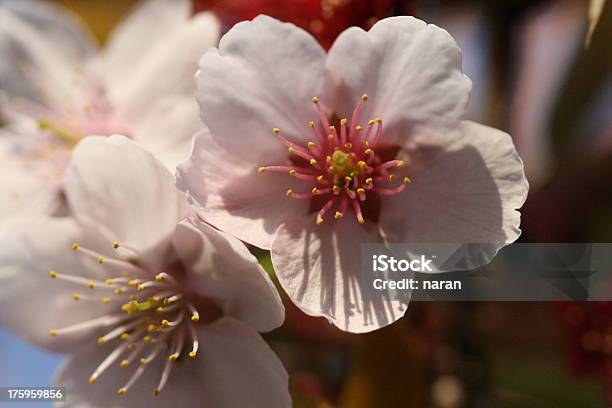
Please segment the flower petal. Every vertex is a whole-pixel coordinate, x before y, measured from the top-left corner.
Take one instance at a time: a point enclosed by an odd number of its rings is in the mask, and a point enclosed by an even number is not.
[[[0,29],[0,89],[5,95],[24,98],[39,102],[65,102],[68,95],[74,94],[72,84],[77,68],[93,53],[95,46],[92,38],[78,20],[64,10],[46,2],[25,0],[4,2],[0,11],[1,24]]]
[[[179,188],[187,192],[188,197],[198,212],[206,221],[240,239],[261,248],[269,249],[276,230],[287,218],[307,212],[308,200],[293,200],[284,196],[288,188],[299,188],[299,183],[287,174],[267,172],[259,174],[257,170],[258,166],[264,164],[283,164],[263,162],[263,157],[259,163],[250,164],[248,155],[243,158],[229,152],[213,138],[205,128],[195,136],[190,159],[178,167],[177,176]]]
[[[175,248],[188,271],[189,287],[201,295],[216,302],[222,309],[224,314],[240,320],[261,332],[270,331],[282,325],[284,318],[284,309],[279,295],[274,285],[255,257],[249,252],[244,244],[227,234],[194,219],[190,219],[179,224],[173,239]]]
[[[522,162],[516,151],[509,135],[499,130],[465,120],[461,126],[463,136],[445,147],[421,145],[408,153],[406,161],[412,160],[405,170],[412,180],[403,193],[383,198],[381,216],[381,228],[389,243],[439,243],[470,244],[470,259],[466,259],[466,267],[472,268],[489,262],[501,247],[516,240],[520,234],[520,214],[517,210],[521,207],[527,196],[528,184],[524,174]],[[441,251],[448,247],[441,246]]]
[[[194,77],[198,59],[206,49],[217,44],[220,33],[220,23],[212,13],[200,13],[190,18],[177,15],[180,10],[182,15],[188,9],[189,1],[181,1],[178,10],[174,11],[176,4],[170,1],[154,1],[143,7],[132,28],[127,29],[118,36],[115,44],[129,36],[125,50],[110,52],[110,73],[107,79],[108,97],[115,109],[118,116],[127,123],[131,123],[149,111],[151,102],[168,95],[179,95],[193,98],[197,86]],[[134,42],[147,51],[128,52],[132,47]],[[159,20],[171,27],[167,30],[159,26]],[[166,14],[166,10],[172,10],[167,17],[159,17]],[[117,69],[120,64],[123,68]]]
[[[195,100],[191,97],[171,95],[154,102],[149,112],[137,121],[132,127],[133,133],[131,137],[167,166],[170,171],[174,172],[178,164],[188,158],[193,135],[202,127],[198,112],[198,106]]]
[[[161,163],[137,144],[122,136],[107,137],[87,137],[77,145],[73,152],[71,163],[66,170],[64,178],[64,189],[73,215],[81,223],[101,233],[109,242],[118,241],[144,252],[150,250],[156,259],[164,256],[163,251],[153,251],[169,242],[178,221],[187,215],[185,201],[174,185],[174,178]]]
[[[49,275],[50,270],[68,274],[78,273],[85,278],[104,279],[103,270],[91,260],[73,252],[71,246],[73,242],[83,242],[83,237],[76,223],[68,218],[54,218],[42,216],[25,217],[4,222],[0,231],[0,240],[3,244],[0,248],[0,322],[16,334],[37,345],[56,351],[68,351],[82,340],[96,334],[91,330],[84,330],[77,334],[54,337],[50,336],[50,330],[69,326],[101,315],[105,312],[103,302],[82,301],[77,304],[71,297],[73,293],[89,289],[57,279],[52,280]]]
[[[273,139],[272,129],[278,127],[290,139],[306,140],[311,134],[307,122],[317,117],[311,102],[313,96],[323,97],[325,75],[324,68],[325,52],[312,36],[292,24],[284,23],[266,16],[259,16],[253,20],[236,24],[221,40],[218,49],[210,49],[200,59],[197,77],[198,92],[197,97],[201,107],[202,118],[219,144],[238,157],[249,162],[258,156],[264,149],[286,154],[285,148]]]
[[[410,298],[410,291],[402,291],[401,298],[391,298],[387,292],[375,293],[370,289],[375,276],[362,276],[360,266],[360,255],[361,245],[367,243],[383,243],[383,239],[373,225],[367,223],[363,226],[358,224],[355,219],[350,217],[316,226],[312,216],[293,220],[284,224],[279,228],[271,250],[272,262],[279,281],[293,302],[308,315],[325,317],[340,329],[355,333],[369,332],[390,324],[402,317]]]
[[[124,396],[117,395],[117,389],[126,383],[134,369],[120,369],[117,364],[90,386],[86,380],[109,351],[95,346],[86,347],[70,357],[59,371],[55,382],[57,386],[65,387],[72,404],[84,408],[123,407],[146,406],[151,408],[174,406],[180,407],[197,406],[208,406],[218,408],[251,407],[291,407],[291,401],[288,389],[288,375],[277,357],[256,331],[240,322],[230,318],[223,318],[211,324],[199,326],[200,350],[195,360],[187,359],[173,368],[166,386],[156,398],[151,394],[161,375],[163,359],[157,359],[149,365],[143,375]]]
[[[384,119],[386,140],[392,135],[396,137],[406,136],[410,128],[421,126],[449,129],[457,126],[465,113],[472,82],[461,72],[461,53],[455,41],[445,30],[411,17],[394,17],[380,20],[367,32],[355,27],[348,29],[340,35],[330,50],[326,65],[340,86],[340,96],[337,102],[338,114],[349,115],[363,93],[370,97],[363,110],[362,117],[365,121],[379,117]]]

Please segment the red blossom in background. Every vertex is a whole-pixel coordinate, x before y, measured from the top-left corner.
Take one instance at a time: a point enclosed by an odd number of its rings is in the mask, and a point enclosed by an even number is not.
[[[407,14],[411,15],[415,14],[416,8],[413,1],[407,0],[246,0],[194,0],[194,12],[213,10],[223,22],[227,29],[241,20],[250,20],[260,14],[266,14],[284,21],[291,22],[305,29],[315,36],[320,43],[327,49],[331,46],[336,37],[344,30],[351,26],[358,26],[367,29],[380,19],[393,15]]]

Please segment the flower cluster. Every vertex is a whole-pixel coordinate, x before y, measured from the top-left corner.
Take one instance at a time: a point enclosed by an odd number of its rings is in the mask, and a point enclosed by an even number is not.
[[[363,243],[471,243],[470,267],[489,262],[498,250],[519,236],[520,213],[528,188],[521,162],[507,133],[463,120],[472,82],[461,72],[461,52],[447,31],[411,17],[381,19],[368,32],[354,26],[341,33],[328,52],[305,30],[264,15],[235,25],[219,40],[221,23],[210,13],[191,14],[190,1],[148,0],[141,4],[114,33],[105,49],[96,53],[82,27],[54,7],[36,2],[12,2],[1,9],[0,53],[9,64],[0,66],[3,128],[0,137],[0,151],[8,170],[4,176],[0,238],[0,323],[38,346],[70,354],[55,379],[67,391],[72,406],[149,406],[290,407],[287,371],[260,335],[283,325],[284,309],[277,288],[244,243],[269,251],[278,281],[294,303],[308,315],[323,316],[341,330],[357,333],[375,330],[401,318],[410,298],[366,297],[357,254]]]

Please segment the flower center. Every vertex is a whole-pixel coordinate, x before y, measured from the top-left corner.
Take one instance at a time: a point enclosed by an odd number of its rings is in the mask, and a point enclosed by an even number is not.
[[[409,177],[398,177],[397,171],[406,163],[395,159],[387,160],[384,147],[380,142],[383,131],[382,118],[368,120],[366,128],[360,124],[360,113],[364,103],[368,100],[368,96],[364,94],[356,105],[350,120],[344,118],[339,121],[339,129],[330,122],[320,105],[317,96],[312,99],[320,121],[319,126],[313,120],[308,123],[315,140],[307,142],[306,148],[287,140],[278,128],[274,128],[273,132],[288,149],[290,165],[274,165],[258,167],[258,172],[263,173],[268,171],[286,173],[308,184],[309,192],[296,192],[291,189],[286,191],[286,196],[293,199],[311,199],[311,207],[316,213],[315,222],[320,225],[324,222],[326,214],[335,211],[333,218],[337,220],[342,218],[348,211],[352,211],[360,224],[365,223],[364,212],[368,203],[382,195],[394,195],[402,192],[411,181]],[[400,179],[399,185],[393,184],[396,179]]]
[[[137,366],[127,383],[117,390],[120,395],[125,394],[142,375],[149,364],[161,356],[165,356],[166,360],[158,385],[152,392],[157,396],[167,383],[174,362],[184,357],[185,347],[192,347],[187,354],[190,358],[196,358],[199,345],[195,327],[202,317],[207,319],[217,312],[206,305],[202,306],[211,315],[201,316],[176,277],[163,271],[154,276],[136,263],[138,252],[116,242],[112,245],[116,251],[120,252],[117,257],[110,258],[74,243],[72,249],[84,256],[92,257],[109,273],[117,273],[117,277],[101,280],[90,279],[78,276],[62,274],[55,271],[49,271],[50,278],[67,281],[77,286],[87,287],[88,294],[74,293],[71,297],[76,301],[98,302],[103,309],[100,317],[62,328],[49,330],[52,336],[61,336],[93,329],[103,329],[105,334],[97,339],[98,344],[103,347],[111,346],[108,355],[89,377],[89,382],[93,384],[101,374],[118,361],[120,368],[127,368],[136,362]]]

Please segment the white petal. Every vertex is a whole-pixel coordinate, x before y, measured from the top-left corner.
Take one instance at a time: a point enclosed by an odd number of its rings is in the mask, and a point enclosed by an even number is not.
[[[446,31],[412,17],[393,17],[379,21],[367,32],[355,27],[348,29],[340,35],[330,50],[326,65],[335,77],[341,90],[337,103],[339,115],[349,115],[363,93],[370,97],[362,113],[363,122],[378,117],[384,119],[386,140],[391,136],[396,137],[406,136],[411,127],[423,126],[449,129],[458,125],[465,112],[472,82],[461,72],[461,55],[458,46]]]
[[[202,118],[219,144],[243,160],[250,161],[259,155],[263,149],[286,153],[286,148],[276,141],[272,133],[273,128],[278,127],[290,139],[304,140],[311,137],[307,122],[317,117],[311,101],[313,96],[318,96],[324,101],[324,62],[325,54],[314,38],[294,25],[280,22],[267,16],[259,16],[255,20],[238,23],[220,40],[219,49],[208,50],[200,59],[197,80],[198,89],[197,97],[201,107]]]
[[[64,178],[64,189],[73,215],[81,223],[103,234],[110,244],[115,240],[142,251],[153,250],[151,263],[164,256],[163,250],[154,250],[168,244],[178,221],[186,215],[184,199],[174,185],[174,179],[165,166],[137,144],[122,136],[107,137],[87,137],[77,145],[73,152],[71,163],[66,170]]]
[[[121,64],[128,69],[127,73],[107,78],[108,96],[119,117],[127,123],[131,123],[149,111],[152,102],[166,95],[179,95],[193,98],[196,87],[195,75],[198,59],[206,49],[217,44],[220,30],[220,22],[211,13],[199,13],[191,18],[184,20],[173,30],[165,31],[157,25],[157,20],[149,16],[150,29],[159,32],[162,36],[153,35],[153,40],[141,32],[133,35],[142,37],[137,40],[144,42],[143,47],[148,47],[148,52],[124,55],[114,64]],[[166,7],[173,8],[174,2],[167,1],[158,3],[164,3]]]
[[[141,145],[168,167],[169,171],[174,172],[178,164],[188,158],[193,135],[202,127],[198,112],[198,105],[192,97],[170,95],[154,102],[149,112],[137,121],[132,127],[132,137]]]
[[[376,293],[370,289],[375,276],[362,276],[360,268],[360,259],[361,243],[384,243],[373,225],[367,223],[363,226],[359,225],[354,218],[348,216],[341,220],[315,225],[313,216],[288,222],[279,228],[271,250],[273,266],[279,281],[293,302],[305,313],[314,316],[324,316],[340,329],[355,333],[369,332],[390,324],[402,317],[410,298],[410,292],[401,293],[402,299],[389,297],[387,292]]]
[[[501,247],[516,240],[520,234],[520,214],[518,210],[526,200],[528,184],[524,174],[522,162],[516,151],[509,135],[496,129],[466,121],[460,126],[464,136],[448,146],[420,146],[406,155],[414,161],[405,170],[412,180],[403,193],[383,198],[381,214],[381,227],[389,243],[438,243],[475,244],[470,247],[471,259],[466,260],[468,267],[475,267],[489,262]]]
[[[278,358],[269,347],[254,330],[238,321],[228,318],[223,318],[209,325],[198,326],[198,335],[201,341],[200,350],[195,360],[187,359],[175,365],[166,386],[156,398],[152,394],[161,374],[163,359],[158,359],[149,365],[143,375],[125,395],[117,396],[117,389],[126,383],[134,368],[121,369],[117,365],[104,374],[91,386],[87,381],[89,376],[106,355],[103,350],[95,346],[86,347],[70,357],[57,374],[55,384],[66,388],[66,393],[72,405],[82,408],[115,408],[145,406],[152,408],[173,406],[180,407],[201,407],[230,408],[253,407],[291,407],[291,401],[288,389],[288,376]]]
[[[78,334],[54,337],[50,335],[50,329],[57,329],[81,322],[102,315],[105,311],[101,297],[99,302],[81,300],[79,304],[70,297],[75,293],[84,293],[88,288],[56,279],[52,280],[48,274],[52,270],[67,274],[76,274],[94,279],[105,279],[104,271],[90,259],[85,258],[71,250],[71,245],[75,242],[83,242],[83,237],[75,223],[67,218],[54,218],[38,216],[11,220],[4,223],[0,232],[0,278],[0,323],[16,334],[37,345],[58,351],[67,351],[86,338],[92,337],[95,333],[89,329]]]
[[[187,278],[189,287],[200,295],[217,303],[221,308],[224,314],[238,319],[261,332],[269,331],[282,325],[284,318],[284,309],[279,295],[271,280],[255,258],[240,241],[197,220],[191,219],[183,222],[179,225],[173,239],[174,245],[188,272]]]
[[[269,249],[276,229],[287,219],[306,212],[308,207],[308,201],[289,199],[285,194],[287,189],[295,188],[298,192],[301,184],[287,174],[267,172],[260,174],[256,169],[263,164],[285,164],[282,160],[269,162],[262,156],[259,163],[251,163],[248,155],[243,158],[231,153],[223,147],[204,129],[195,137],[190,159],[178,167],[177,172],[178,187],[185,191],[199,213],[206,221],[240,239],[261,248]]]
[[[72,84],[76,73],[75,69],[91,55],[94,49],[92,37],[72,15],[48,2],[25,1],[4,1],[0,10],[0,56],[0,87],[3,92],[14,97],[22,97],[39,102],[60,102],[73,93]]]

